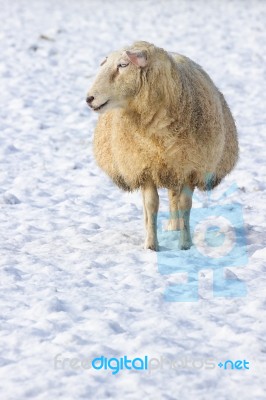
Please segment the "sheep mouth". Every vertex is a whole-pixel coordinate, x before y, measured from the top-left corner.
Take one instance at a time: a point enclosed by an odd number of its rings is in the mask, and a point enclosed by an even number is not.
[[[99,111],[100,110],[108,104],[109,100],[106,101],[106,102],[101,105],[97,107],[94,107],[93,110],[95,111]]]

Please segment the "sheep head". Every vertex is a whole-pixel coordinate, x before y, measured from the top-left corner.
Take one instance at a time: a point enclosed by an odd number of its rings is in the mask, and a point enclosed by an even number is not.
[[[111,109],[127,107],[130,101],[136,96],[140,89],[141,85],[141,73],[148,67],[149,61],[149,52],[142,44],[146,42],[138,42],[140,48],[133,45],[132,47],[111,53],[101,64],[100,69],[91,88],[90,89],[87,96],[87,104],[95,111],[101,113]],[[149,47],[155,47],[149,44],[148,43]]]

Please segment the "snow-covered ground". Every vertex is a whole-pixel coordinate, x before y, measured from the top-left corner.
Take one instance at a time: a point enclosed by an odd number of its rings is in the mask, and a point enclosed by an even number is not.
[[[251,399],[261,400],[266,398],[265,371],[266,366],[265,319],[266,256],[265,217],[266,190],[265,177],[265,151],[266,2],[245,0],[226,1],[84,0],[0,0],[0,75],[1,91],[0,130],[1,282],[0,398],[5,400],[98,399],[206,400]],[[245,281],[248,293],[245,297],[233,298],[214,297],[211,288],[212,278],[211,269],[199,271],[199,299],[195,302],[168,302],[164,296],[165,288],[186,279],[185,274],[160,274],[156,254],[142,249],[144,232],[140,194],[122,194],[96,166],[92,153],[92,136],[97,116],[89,111],[85,103],[86,92],[102,58],[111,51],[139,39],[149,41],[169,50],[185,54],[203,66],[224,93],[231,107],[238,126],[241,154],[236,170],[214,191],[212,205],[234,182],[240,188],[225,200],[227,204],[236,201],[242,205],[247,242],[248,262],[244,268],[227,268],[226,274]],[[72,367],[64,358],[77,359],[77,363],[100,356],[119,357],[125,356],[173,360],[214,360],[215,368],[167,367],[151,371],[124,370],[114,375],[110,370],[97,370]],[[250,370],[225,370],[216,365],[228,359],[249,361]],[[177,264],[182,258],[193,262],[193,248],[180,256],[176,254]],[[206,203],[205,197],[197,192],[195,206],[200,207]],[[161,191],[161,210],[167,211],[166,193]]]

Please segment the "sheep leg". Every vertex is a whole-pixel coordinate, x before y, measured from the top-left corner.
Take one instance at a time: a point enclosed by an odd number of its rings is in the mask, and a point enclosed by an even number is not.
[[[158,250],[157,231],[157,216],[159,205],[159,198],[156,186],[151,182],[142,187],[144,214],[146,229],[146,233],[145,248],[157,251]]]
[[[144,218],[145,228],[147,230],[148,219],[147,214],[145,203],[144,191],[142,188],[142,192],[143,208],[143,214]]]
[[[167,224],[166,230],[171,231],[181,230],[180,229],[180,222],[178,212],[178,208],[180,192],[176,190],[168,190],[169,204],[170,217]]]
[[[190,218],[190,213],[192,205],[192,197],[194,189],[193,187],[186,185],[182,188],[182,189],[179,200],[179,212],[180,226],[180,230],[179,249],[184,250],[186,250],[190,248],[192,244],[192,240],[191,238],[189,222]]]

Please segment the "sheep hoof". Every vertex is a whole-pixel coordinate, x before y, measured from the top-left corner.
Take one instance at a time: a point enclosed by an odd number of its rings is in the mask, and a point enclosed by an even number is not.
[[[187,244],[185,244],[180,245],[179,243],[179,249],[182,250],[189,250],[192,245],[192,243],[185,243]]]
[[[144,246],[145,249],[149,249],[154,251],[158,251],[159,249],[158,243],[154,242],[155,241],[149,240],[147,239]]]
[[[180,238],[179,245],[180,246],[178,246],[180,250],[189,250],[192,245],[192,243],[191,239],[188,238],[187,240],[182,240],[182,238]]]
[[[167,224],[166,229],[168,231],[179,231],[180,229],[180,223],[179,219],[169,219]]]

